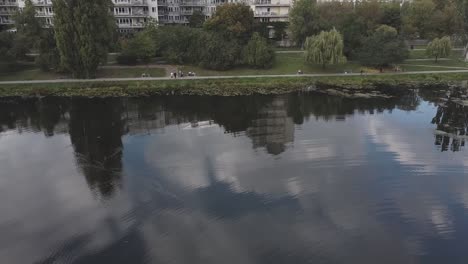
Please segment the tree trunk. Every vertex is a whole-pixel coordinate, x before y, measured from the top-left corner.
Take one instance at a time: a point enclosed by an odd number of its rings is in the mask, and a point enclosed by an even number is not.
[[[465,58],[464,57],[465,62],[468,62],[468,43],[467,43],[464,49],[464,56]]]

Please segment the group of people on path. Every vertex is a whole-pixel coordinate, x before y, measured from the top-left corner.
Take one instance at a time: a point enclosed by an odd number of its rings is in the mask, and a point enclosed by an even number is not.
[[[176,72],[171,72],[170,74],[170,78],[173,79],[177,79],[177,77],[183,78],[185,76],[183,71],[178,70],[180,71]],[[194,72],[188,72],[187,76],[191,77],[195,77],[196,75],[196,73]]]

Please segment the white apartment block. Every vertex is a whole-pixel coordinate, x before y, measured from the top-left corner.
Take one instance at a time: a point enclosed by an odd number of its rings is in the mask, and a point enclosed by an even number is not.
[[[143,28],[148,22],[152,21],[161,24],[187,24],[194,11],[201,11],[207,18],[213,15],[216,10],[217,6],[227,3],[243,3],[250,6],[254,13],[255,18],[263,22],[288,21],[288,15],[293,0],[112,0],[114,6],[112,11],[115,17],[118,27],[121,32],[125,32],[137,30]],[[14,23],[12,18],[15,11],[24,7],[24,0],[0,0],[0,25],[10,25]],[[32,0],[37,9],[37,16],[43,18],[46,25],[53,25],[53,17],[52,0]]]

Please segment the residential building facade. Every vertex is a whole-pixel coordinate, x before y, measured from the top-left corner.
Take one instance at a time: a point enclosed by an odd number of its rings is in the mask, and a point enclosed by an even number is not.
[[[142,29],[147,23],[152,22],[163,24],[185,24],[189,23],[190,16],[196,11],[200,11],[208,18],[212,16],[218,6],[227,3],[243,3],[250,6],[254,13],[255,18],[262,22],[288,21],[288,15],[293,0],[112,0],[114,6],[112,11],[115,17],[117,26],[121,32],[127,32]],[[24,8],[25,4],[25,0],[0,0],[0,25],[12,25],[14,12],[19,9]],[[37,16],[43,18],[46,25],[53,26],[53,15],[52,0],[32,0],[37,9]]]

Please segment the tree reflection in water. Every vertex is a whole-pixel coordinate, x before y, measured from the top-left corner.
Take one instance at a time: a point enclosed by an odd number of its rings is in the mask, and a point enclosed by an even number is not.
[[[420,94],[409,91],[389,99],[354,99],[310,93],[269,96],[223,97],[158,97],[123,99],[81,99],[77,98],[9,99],[0,102],[0,132],[15,129],[19,131],[42,131],[47,137],[58,133],[69,133],[77,163],[91,189],[99,196],[104,199],[110,198],[121,186],[123,135],[149,133],[171,125],[195,123],[202,121],[209,121],[224,128],[225,132],[234,136],[245,135],[251,139],[253,148],[259,148],[273,155],[278,155],[284,152],[289,144],[293,144],[296,126],[302,124],[310,118],[343,121],[349,116],[366,113],[373,114],[399,109],[409,111],[416,109],[420,102]],[[436,136],[436,144],[441,146],[442,150],[458,151],[465,143],[461,136],[467,136],[467,109],[450,101],[445,104],[441,104],[433,121],[438,130],[451,134]],[[431,92],[425,91],[423,96],[435,100]]]
[[[75,153],[76,160],[78,165],[82,171],[91,189],[105,198],[110,198],[120,185],[122,166],[122,142],[121,138],[124,131],[124,124],[122,117],[123,107],[120,99],[96,99],[92,100],[86,99],[73,99],[71,102],[69,128],[70,137]]]

